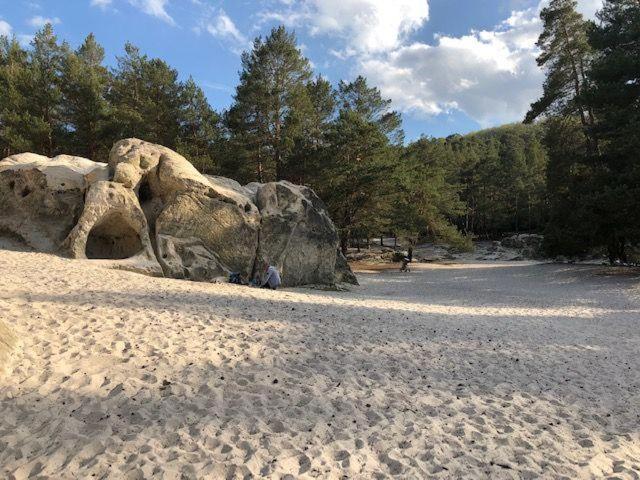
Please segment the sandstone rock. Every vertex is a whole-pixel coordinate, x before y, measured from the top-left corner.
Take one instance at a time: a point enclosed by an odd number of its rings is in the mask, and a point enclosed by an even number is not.
[[[133,191],[116,182],[101,181],[94,184],[89,188],[81,217],[63,244],[64,250],[74,258],[83,258],[120,260],[140,255],[150,261],[155,261],[155,256],[149,236],[146,218]]]
[[[252,271],[258,243],[258,234],[260,227],[260,216],[255,206],[248,201],[240,206],[212,184],[206,192],[188,192],[177,195],[163,210],[157,219],[155,226],[158,258],[167,275],[176,278],[187,278],[195,280],[210,280],[236,272],[249,276]]]
[[[18,343],[18,340],[16,336],[1,319],[0,322],[0,376],[5,371],[9,363],[10,357]]]
[[[338,236],[324,205],[311,189],[286,182],[242,186],[231,179],[202,175],[184,157],[165,147],[136,139],[126,139],[116,143],[110,153],[108,166],[75,157],[61,156],[51,160],[31,153],[12,157],[0,163],[0,234],[3,229],[40,251],[55,251],[64,242],[63,251],[75,258],[88,258],[108,262],[111,266],[157,274],[162,270],[167,276],[197,280],[213,280],[235,271],[247,277],[255,273],[256,266],[265,258],[280,268],[284,286],[356,281],[345,260],[336,256]],[[114,181],[108,182],[110,172]]]
[[[34,249],[45,252],[55,252],[75,224],[82,210],[85,191],[94,182],[106,179],[108,175],[107,165],[82,158],[65,155],[61,155],[52,159],[38,155],[27,153],[8,157],[0,162],[0,230],[17,237]]]
[[[330,284],[334,282],[338,237],[337,231],[326,210],[325,206],[312,190],[307,187],[294,185],[285,181],[266,183],[258,187],[256,193],[256,203],[262,217],[258,254],[258,261],[266,260],[280,269],[283,286],[294,286],[308,284]]]
[[[544,239],[543,235],[533,234],[518,234],[502,239],[501,244],[506,247],[511,248],[515,248],[520,249],[528,247],[537,247],[541,245]]]
[[[115,143],[110,152],[108,166],[113,175],[114,180],[138,190],[142,181],[146,178],[147,174],[155,169],[162,154],[173,155],[179,155],[165,147],[134,138],[130,138],[121,140]]]
[[[354,285],[359,285],[357,278],[351,269],[348,263],[346,258],[339,249],[336,256],[335,273],[335,283],[348,283]]]

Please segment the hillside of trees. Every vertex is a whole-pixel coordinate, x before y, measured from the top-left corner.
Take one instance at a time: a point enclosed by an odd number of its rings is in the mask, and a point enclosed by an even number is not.
[[[341,235],[343,249],[353,240],[391,233],[413,243],[427,239],[445,242],[461,249],[470,248],[471,238],[497,238],[515,232],[544,232],[549,254],[582,255],[595,248],[607,248],[612,261],[626,259],[626,251],[640,242],[640,163],[638,156],[640,137],[640,6],[636,0],[607,0],[597,23],[587,22],[575,11],[575,0],[552,0],[541,16],[545,27],[538,43],[541,52],[538,63],[547,73],[543,96],[533,104],[524,122],[469,134],[405,142],[401,116],[364,76],[333,85],[316,72],[301,52],[294,34],[281,27],[254,41],[253,48],[242,55],[242,65],[232,105],[227,111],[215,112],[194,80],[180,81],[178,72],[161,59],[150,58],[128,43],[114,68],[104,67],[104,51],[92,34],[75,50],[57,39],[51,25],[44,26],[26,50],[14,39],[0,37],[0,152],[3,156],[26,151],[49,155],[69,153],[105,162],[112,144],[120,138],[136,137],[178,150],[204,173],[228,176],[241,182],[287,180],[312,186],[325,201]]]

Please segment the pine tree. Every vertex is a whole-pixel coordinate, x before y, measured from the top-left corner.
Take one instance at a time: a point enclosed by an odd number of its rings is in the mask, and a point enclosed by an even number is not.
[[[27,109],[28,103],[23,85],[28,79],[28,71],[27,53],[19,44],[15,38],[0,37],[0,156],[4,157],[19,152],[34,150],[27,127],[30,119]]]
[[[395,173],[395,180],[397,192],[393,199],[393,207],[391,219],[391,226],[395,233],[409,241],[414,246],[420,239],[427,238],[448,243],[462,250],[468,250],[470,246],[470,238],[461,234],[451,221],[466,212],[466,206],[459,196],[460,186],[454,179],[450,151],[443,139],[428,139],[423,137],[405,148]]]
[[[297,114],[300,124],[300,128],[294,139],[294,144],[287,170],[287,178],[295,183],[304,184],[310,183],[321,174],[323,151],[327,146],[327,136],[330,130],[331,123],[334,119],[336,107],[336,94],[329,81],[318,76],[307,83],[307,99],[308,103],[301,108],[302,115]]]
[[[220,126],[220,117],[210,106],[202,89],[196,85],[193,79],[189,78],[182,87],[181,96],[180,129],[177,150],[187,158],[203,173],[218,174],[220,169],[218,162],[217,154],[223,142]]]
[[[543,22],[543,30],[537,42],[541,52],[537,59],[538,66],[546,68],[546,79],[543,86],[543,96],[532,105],[524,121],[529,123],[543,114],[575,115],[579,117],[594,151],[597,147],[592,131],[594,116],[591,107],[585,103],[583,94],[588,85],[587,71],[592,56],[592,52],[587,37],[587,23],[576,9],[577,0],[551,0],[548,6],[541,11],[541,18]]]
[[[627,261],[627,248],[640,245],[640,161],[638,155],[640,148],[640,3],[636,0],[607,0],[598,15],[600,23],[590,31],[590,40],[597,54],[589,72],[590,84],[587,97],[596,110],[597,115],[596,132],[602,142],[602,156],[595,161],[589,162],[598,174],[592,183],[598,212],[602,212],[598,229],[600,233],[599,242],[607,246],[611,260]]]
[[[273,29],[267,39],[256,38],[251,52],[245,52],[242,56],[242,69],[233,104],[227,115],[227,123],[232,136],[231,140],[242,164],[237,167],[241,177],[263,181],[287,178],[288,167],[296,138],[300,133],[303,110],[309,107],[306,85],[311,76],[310,64],[297,47],[295,35],[281,26]]]
[[[369,87],[364,77],[358,77],[353,83],[340,82],[338,93],[340,109],[338,117],[330,128],[319,177],[313,184],[327,202],[333,219],[340,231],[343,251],[351,238],[360,238],[390,230],[391,197],[394,193],[393,178],[397,166],[400,147],[391,143],[390,138],[397,139],[402,137],[399,114],[389,110],[390,100],[383,99],[378,89]]]
[[[28,75],[21,86],[23,95],[27,98],[27,110],[24,114],[30,117],[27,121],[27,135],[36,152],[51,156],[59,152],[61,140],[65,133],[61,107],[62,103],[61,79],[64,62],[69,50],[65,42],[60,46],[50,24],[46,24],[34,37],[31,50],[28,56]]]
[[[175,149],[178,142],[180,126],[180,98],[181,86],[178,80],[177,71],[159,59],[151,59],[141,54],[138,48],[130,44],[125,44],[125,57],[119,57],[109,97],[113,107],[115,138],[136,137]]]
[[[110,124],[110,107],[105,97],[111,80],[108,70],[102,65],[104,58],[104,50],[96,41],[94,35],[90,34],[76,51],[68,55],[65,60],[62,85],[63,101],[63,117],[67,127],[68,137],[66,144],[68,153],[72,153],[96,160],[106,160],[113,140],[107,130]]]
[[[391,100],[382,98],[380,91],[377,87],[369,87],[366,79],[359,75],[353,82],[349,83],[341,81],[338,87],[338,95],[341,109],[346,109],[354,112],[366,121],[374,123],[378,125],[383,133],[388,136],[389,140],[393,143],[399,145],[404,141],[404,133],[401,128],[401,117],[397,112],[390,110]]]

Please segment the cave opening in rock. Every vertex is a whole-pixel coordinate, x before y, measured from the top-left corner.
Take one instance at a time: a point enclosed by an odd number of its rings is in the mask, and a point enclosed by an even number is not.
[[[121,215],[114,213],[104,218],[102,221],[95,225],[88,236],[86,248],[86,256],[90,259],[125,259],[137,255],[143,248],[139,233],[133,228],[129,224]]]

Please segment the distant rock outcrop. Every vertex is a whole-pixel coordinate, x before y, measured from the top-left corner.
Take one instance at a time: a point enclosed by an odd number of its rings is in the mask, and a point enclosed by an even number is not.
[[[31,154],[16,155],[0,161],[0,232],[11,233],[38,251],[61,251],[73,257],[109,260],[117,267],[180,278],[209,281],[237,272],[247,277],[254,275],[258,266],[265,260],[279,268],[285,286],[342,282],[358,283],[347,264],[337,258],[338,235],[324,205],[311,189],[286,182],[241,185],[231,179],[202,175],[184,157],[165,147],[133,138],[116,142],[110,154],[108,166],[77,157],[61,156],[51,159]]]
[[[504,247],[510,248],[518,250],[524,259],[541,259],[545,258],[543,247],[544,236],[537,234],[517,234],[502,239],[501,244]]]

